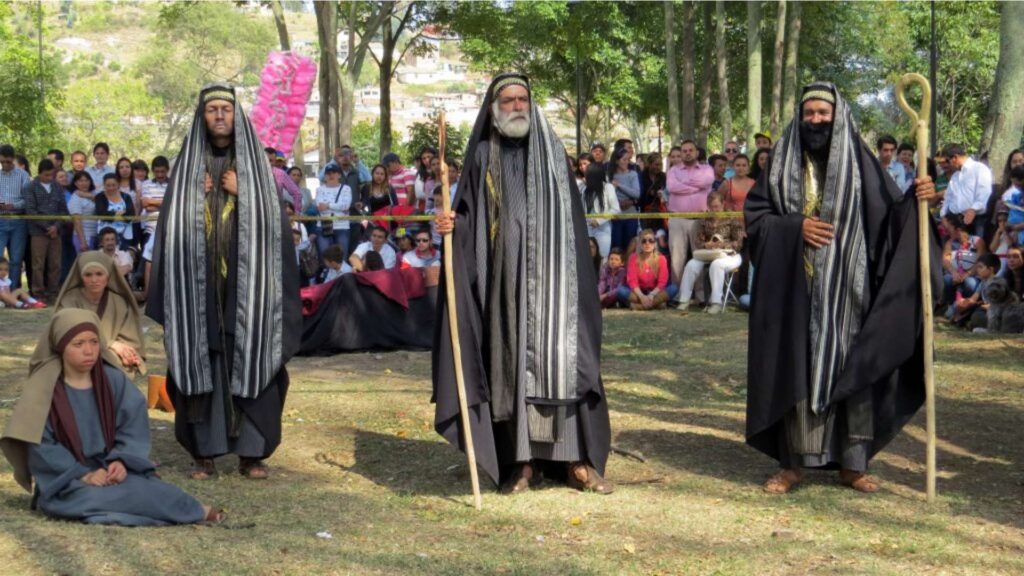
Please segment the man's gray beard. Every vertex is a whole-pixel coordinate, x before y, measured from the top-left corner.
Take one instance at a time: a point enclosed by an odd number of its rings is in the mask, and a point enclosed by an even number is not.
[[[516,112],[506,113],[501,110],[497,102],[492,105],[493,125],[498,132],[503,135],[510,138],[520,138],[524,137],[529,133],[530,127],[530,119],[529,112]],[[521,117],[525,118],[525,122],[517,122],[512,119]]]

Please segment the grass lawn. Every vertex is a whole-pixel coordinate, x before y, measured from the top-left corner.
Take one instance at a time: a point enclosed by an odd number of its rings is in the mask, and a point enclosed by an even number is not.
[[[283,444],[270,462],[273,477],[265,482],[244,481],[234,471],[235,459],[222,459],[220,479],[203,483],[184,479],[190,460],[173,439],[171,415],[152,411],[153,458],[160,463],[162,476],[205,501],[226,507],[230,517],[222,526],[137,529],[86,526],[48,520],[28,510],[29,498],[14,482],[6,461],[0,462],[0,574],[524,574],[1012,574],[1024,574],[1024,340],[973,335],[938,327],[939,502],[931,507],[924,502],[924,419],[920,414],[873,463],[872,471],[884,482],[881,493],[869,497],[838,486],[834,474],[809,473],[802,488],[784,498],[763,494],[760,483],[774,470],[772,461],[744,445],[746,314],[732,312],[719,316],[612,312],[605,316],[603,370],[616,446],[645,455],[646,462],[612,454],[606,475],[620,487],[611,497],[581,494],[551,483],[518,497],[502,497],[486,486],[483,513],[472,509],[465,460],[432,431],[429,354],[405,352],[294,359],[288,366],[293,380],[286,407]],[[0,420],[6,421],[21,387],[35,339],[49,317],[49,311],[0,312]],[[148,336],[150,370],[163,373],[159,328],[151,327]]]

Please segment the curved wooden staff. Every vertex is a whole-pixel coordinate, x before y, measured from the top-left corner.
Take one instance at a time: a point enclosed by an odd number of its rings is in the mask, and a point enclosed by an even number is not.
[[[926,392],[926,418],[927,440],[926,456],[927,474],[926,493],[928,502],[934,502],[936,495],[936,434],[935,393],[933,363],[933,319],[930,265],[930,228],[928,202],[924,200],[918,200],[918,218],[920,281],[924,316],[924,372]],[[895,88],[895,95],[899,105],[912,121],[917,141],[917,178],[928,176],[927,168],[929,133],[928,121],[932,103],[932,93],[928,80],[920,74],[910,73],[901,77]],[[922,91],[921,108],[919,112],[910,107],[905,97],[905,91],[913,84],[918,84]]]
[[[475,508],[480,511],[482,505],[475,451],[472,436],[463,371],[461,349],[458,329],[456,297],[454,279],[453,252],[453,233],[443,234],[443,256],[444,260],[447,304],[456,381],[465,451],[467,457]],[[448,168],[445,155],[446,141],[446,126],[445,113],[443,109],[439,113],[439,128],[438,132],[439,144],[439,162],[442,193],[442,211],[449,214],[451,207],[450,186],[448,180]]]

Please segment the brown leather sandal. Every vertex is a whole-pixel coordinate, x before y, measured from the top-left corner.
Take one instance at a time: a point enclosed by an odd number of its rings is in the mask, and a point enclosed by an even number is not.
[[[522,493],[528,491],[535,482],[534,478],[536,472],[531,464],[526,463],[517,467],[513,474],[501,485],[499,491],[503,494],[509,495]]]
[[[567,481],[567,486],[581,491],[607,495],[612,493],[615,489],[613,484],[602,477],[590,464],[576,463],[570,465]],[[581,479],[579,475],[580,470],[586,473],[585,479]]]
[[[783,469],[771,477],[765,482],[764,487],[765,492],[772,494],[784,494],[788,493],[800,483],[802,479],[802,474],[798,471],[787,469]]]
[[[256,480],[263,480],[269,478],[269,472],[262,460],[255,458],[239,458],[239,474],[246,478]]]
[[[208,480],[217,476],[217,472],[214,460],[212,459],[197,459],[188,473],[188,478],[195,480]]]
[[[840,483],[857,491],[863,493],[870,494],[878,492],[880,488],[880,483],[874,478],[864,473],[851,470],[840,470]]]

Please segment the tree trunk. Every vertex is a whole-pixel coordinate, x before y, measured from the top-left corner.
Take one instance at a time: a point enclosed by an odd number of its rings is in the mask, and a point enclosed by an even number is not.
[[[780,116],[782,124],[782,131],[790,123],[796,110],[797,91],[799,87],[798,68],[799,38],[801,25],[801,0],[793,0],[788,16],[788,27],[786,43],[785,69],[783,83],[783,101]]]
[[[782,78],[784,58],[784,48],[786,16],[786,0],[778,0],[778,13],[776,23],[776,33],[773,53],[772,88],[772,97],[769,124],[769,129],[774,140],[778,137],[779,121],[782,96]]]
[[[697,144],[703,148],[707,148],[707,140],[710,129],[710,114],[712,94],[713,77],[715,73],[713,66],[715,44],[713,40],[714,36],[712,16],[715,4],[706,1],[703,5],[703,15],[702,26],[704,33],[704,42],[702,47],[703,57],[700,97],[699,126],[697,137]]]
[[[289,34],[281,0],[273,0],[270,5],[277,30],[282,51],[287,52],[291,50]],[[293,165],[305,171],[304,158],[304,148],[302,140],[301,128],[297,131],[292,150],[292,159]]]
[[[1024,51],[1024,2],[1005,2],[1001,4],[1000,45],[1000,53],[993,86],[994,97],[991,102],[985,131],[991,135],[988,142],[983,140],[979,149],[979,157],[988,152],[990,164],[997,168],[993,173],[994,179],[1003,187],[1009,183],[1002,181],[1003,174],[999,168],[1011,151],[1020,145],[1024,131],[1024,99],[1020,98],[1024,90],[1024,61],[1020,56]]]
[[[691,0],[685,0],[683,6],[682,71],[683,70],[682,82],[681,127],[683,139],[693,138],[695,134],[694,120],[695,116],[694,80],[695,57],[694,59],[696,30],[695,21],[695,3]]]
[[[380,112],[379,117],[379,150],[382,155],[391,151],[392,146],[391,137],[391,79],[395,45],[397,38],[390,18],[381,26],[383,52],[379,65]],[[385,2],[385,4],[393,4],[393,2]]]
[[[339,138],[341,143],[351,143],[351,136],[354,117],[354,93],[356,81],[361,70],[361,58],[358,67],[354,64],[356,57],[355,37],[356,15],[357,2],[350,2],[348,20],[348,54],[345,67],[345,73],[341,75],[339,86],[341,97],[339,128]]]
[[[761,22],[761,6],[759,0],[747,2],[747,47],[748,69],[747,120],[747,148],[752,150],[755,145],[754,134],[760,131],[761,127],[762,75]]]
[[[664,3],[665,23],[665,43],[666,57],[665,61],[667,80],[669,127],[669,131],[672,141],[677,143],[681,138],[680,115],[680,104],[677,80],[678,69],[676,59],[676,51],[674,29],[674,5],[672,0]]]
[[[337,30],[337,4],[333,2],[315,2],[314,7],[317,23],[318,38],[320,46],[320,64],[318,74],[320,105],[319,123],[320,133],[319,141],[320,145],[319,158],[322,167],[333,155],[333,150],[338,146],[339,126],[339,96],[340,84],[336,42]]]
[[[732,120],[729,102],[729,96],[727,72],[727,55],[725,42],[726,30],[726,20],[724,0],[716,0],[716,18],[717,22],[716,43],[716,51],[720,122],[722,130],[722,147],[732,139]]]

